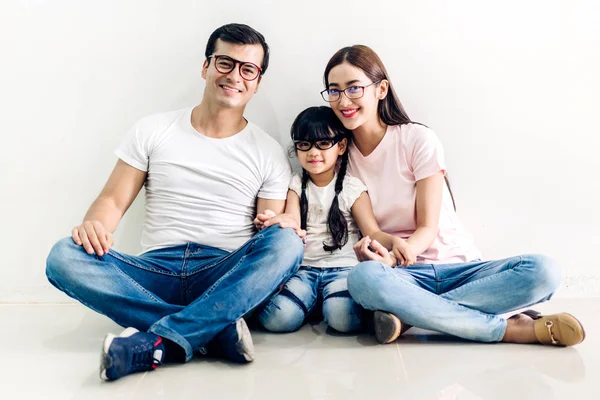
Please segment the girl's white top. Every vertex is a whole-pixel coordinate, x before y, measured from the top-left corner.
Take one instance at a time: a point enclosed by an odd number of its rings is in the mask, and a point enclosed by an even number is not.
[[[334,267],[355,266],[358,262],[353,247],[359,239],[359,229],[352,216],[351,208],[362,192],[367,191],[367,187],[357,178],[348,176],[344,179],[343,188],[338,197],[339,208],[346,219],[348,228],[348,241],[343,247],[332,252],[324,251],[323,242],[331,244],[332,238],[328,228],[327,221],[331,205],[335,195],[335,185],[337,178],[337,173],[331,182],[326,187],[318,187],[308,179],[306,190],[308,202],[307,225],[307,238],[302,265],[325,268]],[[289,186],[300,198],[302,191],[301,176],[293,175]]]

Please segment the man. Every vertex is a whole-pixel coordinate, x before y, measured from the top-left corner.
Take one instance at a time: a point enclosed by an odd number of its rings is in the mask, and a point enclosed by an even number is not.
[[[72,230],[72,237],[61,240],[52,249],[47,261],[47,277],[53,285],[87,306],[128,328],[118,336],[108,334],[103,344],[100,374],[103,379],[113,380],[134,372],[151,370],[161,363],[189,361],[195,352],[220,356],[239,362],[252,362],[254,350],[251,337],[243,317],[263,302],[297,270],[302,258],[302,242],[292,229],[275,226],[256,232],[253,222],[254,216],[268,209],[278,213],[283,212],[291,171],[286,155],[277,142],[243,117],[245,106],[257,90],[268,65],[269,49],[262,35],[247,25],[231,24],[218,28],[208,39],[202,73],[206,86],[201,103],[193,108],[149,116],[139,121],[130,131],[116,153],[119,159],[103,190],[85,215],[83,223]],[[138,257],[112,251],[112,233],[144,184],[146,188],[146,217],[142,238],[143,253]]]

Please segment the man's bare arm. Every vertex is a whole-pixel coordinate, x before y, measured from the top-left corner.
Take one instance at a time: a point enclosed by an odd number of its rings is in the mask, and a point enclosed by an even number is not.
[[[112,235],[117,228],[121,219],[137,196],[145,181],[147,172],[138,170],[119,159],[108,180],[100,194],[92,204],[84,217],[82,224],[72,229],[72,237],[75,243],[83,246],[89,254],[95,253],[100,256],[108,252],[113,243]]]

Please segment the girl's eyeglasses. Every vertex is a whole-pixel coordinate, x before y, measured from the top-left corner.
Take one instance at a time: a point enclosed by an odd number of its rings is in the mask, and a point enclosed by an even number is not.
[[[320,150],[326,150],[331,148],[340,141],[344,139],[344,137],[338,137],[333,138],[329,139],[323,139],[315,141],[299,140],[294,140],[294,146],[296,150],[305,152],[310,150],[314,146]]]

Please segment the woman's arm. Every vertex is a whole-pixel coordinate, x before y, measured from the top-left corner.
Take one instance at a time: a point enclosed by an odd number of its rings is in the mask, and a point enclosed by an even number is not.
[[[417,227],[414,233],[406,240],[381,231],[374,216],[370,199],[366,193],[362,193],[352,207],[352,213],[363,235],[380,243],[386,248],[392,251],[394,255],[403,266],[414,264],[417,256],[429,248],[437,236],[439,229],[439,217],[441,209],[444,179],[442,171],[416,182],[416,219]]]
[[[444,177],[441,171],[431,176],[423,179],[416,182],[416,218],[417,228],[413,234],[405,241],[409,244],[416,256],[422,253],[430,247],[437,235],[439,230],[439,219],[442,201]]]

